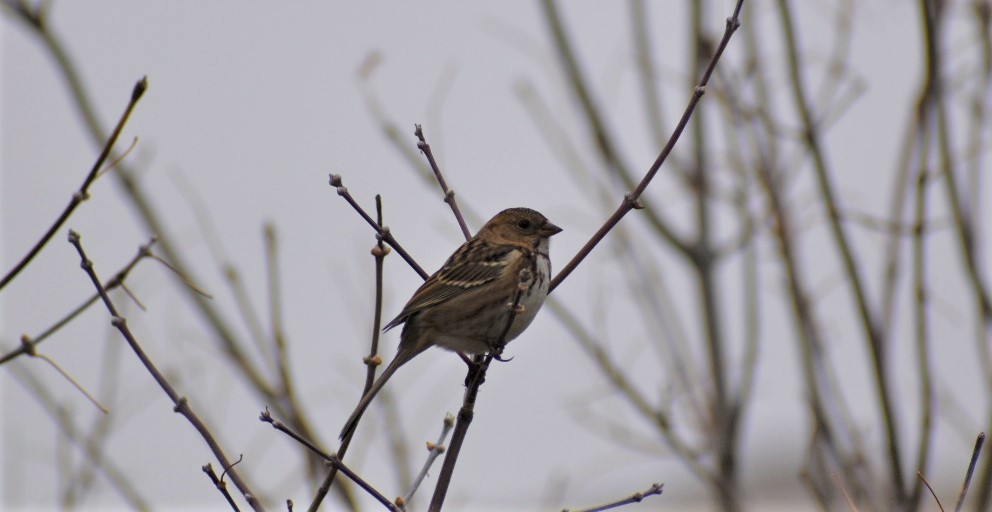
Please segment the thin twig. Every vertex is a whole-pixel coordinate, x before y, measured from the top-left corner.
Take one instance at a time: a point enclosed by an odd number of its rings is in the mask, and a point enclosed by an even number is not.
[[[410,503],[415,493],[427,475],[434,462],[446,449],[444,444],[454,425],[454,418],[451,414],[447,414],[444,419],[441,432],[436,443],[428,443],[427,446],[429,452],[428,456],[410,488],[403,498],[404,503]]]
[[[918,479],[922,482],[929,491],[941,512],[944,512],[944,509],[939,499],[934,490],[928,481],[920,471],[916,472]]]
[[[210,463],[209,463],[201,467],[201,469],[208,477],[214,485],[221,493],[225,498],[233,510],[237,512],[240,510],[227,488],[225,481],[217,476]]]
[[[955,512],[960,512],[963,506],[977,463],[980,454],[986,437],[984,431],[977,436],[972,455],[959,496],[957,503],[955,507]]]
[[[549,29],[573,94],[578,102],[591,132],[590,136],[603,163],[612,174],[618,177],[625,187],[630,189],[635,187],[634,177],[629,165],[622,161],[619,151],[593,98],[584,75],[581,71],[571,43],[567,35],[558,10],[553,0],[543,0],[541,6]],[[650,210],[646,212],[646,219],[659,234],[684,255],[688,247],[671,226],[670,222],[664,217],[661,210]],[[668,144],[675,144],[671,138]],[[553,281],[551,289],[556,287]]]
[[[375,222],[354,199],[346,187],[344,187],[341,176],[336,174],[331,174],[329,182],[331,186],[335,187],[338,195],[344,198],[359,214],[382,238],[389,245],[425,280],[430,276],[399,244],[393,237],[388,227],[377,225]]]
[[[105,415],[109,413],[108,409],[104,406],[77,381],[52,359],[42,354],[37,353],[34,349],[34,345],[27,336],[22,336],[21,340],[23,346],[30,347],[28,353],[31,357],[40,359],[48,363],[58,373],[76,389],[93,405],[101,412]]]
[[[626,194],[616,210],[560,272],[551,281],[549,293],[555,289],[589,254],[630,210],[644,208],[639,199],[655,176],[671,152],[691,118],[697,104],[703,94],[711,76],[731,37],[740,25],[740,15],[744,0],[738,0],[733,15],[727,19],[725,32],[710,62],[696,86],[684,112],[667,143],[635,189]]]
[[[381,331],[381,325],[383,289],[383,265],[385,256],[389,253],[389,248],[384,245],[384,238],[381,233],[386,229],[383,224],[381,195],[376,195],[376,210],[377,218],[374,225],[378,234],[376,243],[371,252],[375,261],[375,306],[369,356],[363,358],[363,362],[367,367],[366,380],[362,393],[362,397],[371,388],[374,382],[377,367],[381,364],[382,360],[378,355],[379,338]],[[315,512],[319,507],[337,476],[337,468],[333,466],[319,487],[309,507],[309,512]],[[337,451],[337,456],[342,459],[346,453],[356,429],[352,429],[343,440]],[[356,206],[354,202],[349,200],[350,205]]]
[[[648,497],[662,494],[664,483],[653,483],[649,488],[644,491],[637,492],[630,496],[619,500],[601,505],[594,506],[582,509],[563,509],[562,512],[599,512],[615,508],[634,503],[639,503]]]
[[[430,146],[426,141],[421,125],[417,124],[415,127],[415,135],[418,139],[417,147],[423,153],[427,160],[443,193],[445,203],[449,205],[453,213],[466,240],[470,239],[472,235],[457,204],[454,191],[449,189],[442,173],[436,161]]]
[[[832,474],[836,484],[844,497],[846,502],[848,506],[852,512],[858,512],[858,508],[854,502],[851,496],[845,487],[843,482],[840,477],[836,472]]]
[[[76,248],[81,260],[81,265],[99,294],[111,317],[111,324],[118,329],[136,355],[148,371],[174,404],[174,411],[183,415],[200,434],[223,467],[231,469],[231,463],[211,432],[190,406],[187,398],[179,395],[169,381],[158,369],[144,351],[127,325],[126,321],[119,313],[99,279],[81,244],[80,235],[70,229],[69,242]],[[264,510],[264,507],[238,473],[232,469],[228,471],[236,486],[254,510]]]
[[[80,187],[72,196],[69,203],[61,214],[42,237],[29,251],[0,281],[0,291],[23,270],[62,226],[79,204],[89,198],[89,188],[96,179],[101,168],[109,155],[112,148],[119,136],[132,111],[148,87],[147,77],[143,77],[134,85],[129,103],[120,118],[115,128],[105,143],[101,152]]]
[[[0,365],[32,351],[43,341],[73,320],[97,301],[101,297],[97,292],[96,293],[61,319],[41,333],[33,337],[29,337],[25,344],[23,337],[21,347],[0,357]],[[126,278],[139,262],[146,257],[151,257],[151,247],[157,240],[153,237],[147,244],[140,246],[138,251],[131,261],[127,264],[103,285],[108,292],[122,286]]]

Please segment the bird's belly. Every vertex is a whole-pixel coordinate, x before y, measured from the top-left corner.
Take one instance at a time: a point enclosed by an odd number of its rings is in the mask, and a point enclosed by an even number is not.
[[[490,351],[500,339],[506,329],[511,305],[507,304],[487,314],[469,316],[458,322],[447,322],[443,329],[437,326],[432,329],[436,345],[452,350],[473,354],[481,354]],[[523,311],[515,315],[512,326],[506,333],[505,342],[511,341],[526,329],[533,320],[542,305],[547,293],[546,286],[534,289],[521,300]]]

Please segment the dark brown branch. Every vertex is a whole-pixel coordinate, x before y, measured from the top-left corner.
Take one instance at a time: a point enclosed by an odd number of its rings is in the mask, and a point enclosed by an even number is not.
[[[254,510],[264,510],[264,507],[247,484],[233,468],[231,463],[208,428],[193,410],[186,397],[179,395],[169,381],[158,369],[144,351],[127,325],[126,321],[119,313],[99,279],[81,244],[80,235],[70,229],[69,242],[76,248],[81,260],[81,265],[99,294],[111,317],[111,324],[118,329],[136,355],[148,371],[174,404],[174,411],[183,415],[200,434],[223,467],[230,468],[228,472],[236,486]]]
[[[362,397],[371,388],[374,382],[377,367],[382,361],[378,354],[379,337],[381,332],[381,325],[383,278],[383,265],[385,256],[389,253],[389,248],[384,245],[381,233],[377,238],[376,244],[371,251],[375,261],[375,307],[369,355],[362,360],[367,366],[366,381],[362,393]],[[314,512],[318,509],[334,481],[338,470],[337,466],[332,466],[316,493],[308,510]],[[376,195],[376,208],[377,218],[374,224],[379,234],[385,229],[383,224],[381,196]],[[337,453],[339,460],[344,458],[356,429],[353,428],[342,441]]]
[[[210,463],[209,463],[201,467],[202,470],[208,477],[214,485],[221,493],[225,498],[233,510],[237,512],[240,510],[227,488],[226,482],[221,478],[217,476]]]
[[[446,182],[433,154],[430,146],[426,141],[421,125],[417,124],[415,127],[415,135],[418,139],[417,147],[425,155],[444,196],[444,202],[449,205],[453,213],[466,240],[470,239],[472,235],[457,204],[454,191],[449,189]]]
[[[101,297],[97,292],[91,297],[50,327],[36,336],[30,338],[18,348],[0,358],[0,365],[32,351],[36,346],[70,322],[97,301]],[[157,241],[153,237],[147,244],[140,246],[138,252],[130,262],[103,285],[107,292],[122,286],[125,280],[134,267],[143,259],[152,256],[151,247]]]
[[[329,182],[331,186],[335,187],[338,195],[344,198],[359,214],[382,238],[389,245],[425,280],[430,276],[399,244],[394,238],[387,227],[377,225],[376,223],[353,198],[348,190],[343,184],[341,176],[336,174],[331,174]]]
[[[446,496],[461,447],[467,434],[470,425],[474,418],[474,408],[479,390],[485,380],[485,376],[492,361],[500,358],[505,347],[507,336],[520,307],[520,301],[529,288],[533,283],[534,277],[531,271],[526,268],[520,272],[520,281],[512,303],[508,305],[509,309],[508,320],[497,342],[490,352],[483,356],[477,356],[469,368],[465,383],[467,388],[465,394],[462,407],[459,411],[455,428],[450,445],[447,451],[429,508],[429,512],[440,512]]]
[[[960,512],[963,506],[978,459],[985,441],[985,433],[983,432],[977,436],[972,455],[958,499],[957,503],[955,507],[955,512]]]
[[[148,85],[146,76],[135,83],[130,100],[125,110],[111,134],[105,143],[101,152],[80,187],[72,196],[69,203],[49,229],[24,257],[0,280],[0,291],[22,271],[47,243],[80,204],[89,197],[88,189],[97,177],[134,108],[146,90]]]

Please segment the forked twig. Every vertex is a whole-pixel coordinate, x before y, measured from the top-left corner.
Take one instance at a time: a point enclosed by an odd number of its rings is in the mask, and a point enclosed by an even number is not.
[[[95,180],[135,106],[148,87],[147,78],[143,77],[134,86],[130,100],[125,110],[113,131],[106,141],[100,154],[94,163],[79,189],[72,196],[69,203],[60,215],[48,230],[19,262],[0,280],[0,291],[21,272],[40,251],[62,226],[79,204],[88,199],[89,195],[88,189]]]
[[[61,319],[41,333],[34,337],[30,337],[26,343],[22,340],[21,346],[0,358],[0,365],[34,350],[36,346],[70,322],[97,301],[101,297],[97,292],[91,297]],[[152,257],[151,248],[157,239],[152,238],[148,243],[140,246],[138,252],[131,261],[127,264],[103,285],[108,292],[119,287],[123,286],[125,280],[138,262],[147,257]]]
[[[214,485],[221,493],[225,498],[233,510],[236,512],[240,511],[240,510],[227,488],[226,483],[223,478],[217,476],[210,463],[209,463],[201,467],[201,469],[208,477]]]

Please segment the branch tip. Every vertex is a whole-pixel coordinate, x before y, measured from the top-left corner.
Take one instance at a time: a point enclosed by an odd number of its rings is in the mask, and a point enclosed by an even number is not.
[[[136,103],[143,95],[146,91],[148,87],[148,81],[147,76],[143,76],[135,85],[132,93],[132,97],[131,102]]]

